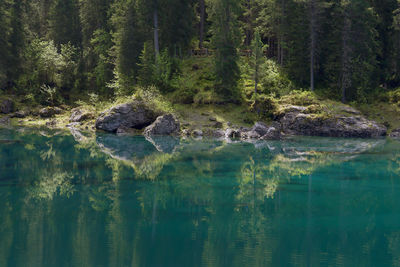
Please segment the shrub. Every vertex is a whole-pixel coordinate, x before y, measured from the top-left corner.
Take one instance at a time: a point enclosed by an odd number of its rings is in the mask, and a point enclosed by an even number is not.
[[[259,117],[263,118],[267,118],[272,116],[275,112],[277,108],[277,105],[276,100],[273,95],[260,94],[254,95],[250,101],[250,110],[257,113]]]
[[[314,93],[309,91],[294,90],[287,95],[283,96],[280,101],[280,103],[285,104],[307,106],[315,104],[319,104],[320,101],[319,101]]]
[[[173,112],[173,109],[171,105],[161,94],[157,88],[153,86],[148,86],[150,87],[138,87],[134,95],[134,99],[140,100],[144,102],[149,108],[153,110],[157,113],[168,113]]]
[[[397,89],[393,91],[388,93],[389,97],[389,101],[392,103],[397,105],[400,106],[400,88],[397,88]]]
[[[221,102],[220,98],[214,91],[210,90],[208,91],[202,91],[196,94],[194,98],[194,103],[198,105],[205,104],[214,104],[219,103]]]

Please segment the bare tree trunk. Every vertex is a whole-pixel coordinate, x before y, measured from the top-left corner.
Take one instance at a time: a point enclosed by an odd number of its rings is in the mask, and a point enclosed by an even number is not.
[[[159,43],[158,26],[158,12],[157,7],[155,7],[153,16],[154,24],[154,43],[155,53],[156,59],[159,54]]]
[[[351,85],[351,46],[350,48],[351,21],[348,12],[348,7],[345,7],[344,16],[344,24],[342,32],[342,59],[341,80],[342,102],[345,103],[346,101],[346,96],[347,90]]]
[[[200,26],[199,43],[199,48],[202,49],[203,49],[204,36],[204,32],[205,16],[205,0],[200,0]]]
[[[316,10],[316,5],[315,0],[310,0],[310,42],[311,40],[310,47],[310,85],[311,91],[314,91],[315,87],[314,82],[314,74],[316,46],[316,15],[317,17]]]

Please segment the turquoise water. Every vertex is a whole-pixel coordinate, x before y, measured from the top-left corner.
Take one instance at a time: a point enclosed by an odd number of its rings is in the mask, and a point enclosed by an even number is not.
[[[228,266],[400,266],[400,142],[385,139],[373,140],[314,138],[293,138],[283,141],[247,143],[231,143],[215,140],[180,140],[172,138],[158,138],[150,141],[142,137],[119,137],[112,135],[89,136],[74,132],[22,129],[0,129],[0,235],[0,266]]]

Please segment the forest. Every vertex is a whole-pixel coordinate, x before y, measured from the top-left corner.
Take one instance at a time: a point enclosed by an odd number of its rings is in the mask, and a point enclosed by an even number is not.
[[[168,0],[0,0],[0,93],[17,96],[29,104],[53,105],[91,99],[95,102],[99,99],[109,100],[119,96],[130,95],[138,89],[152,86],[176,103],[254,103],[258,100],[263,103],[272,97],[279,97],[293,90],[311,90],[330,99],[346,102],[368,103],[379,98],[385,100],[389,95],[397,101],[400,92],[394,90],[400,85],[400,3],[395,0]]]

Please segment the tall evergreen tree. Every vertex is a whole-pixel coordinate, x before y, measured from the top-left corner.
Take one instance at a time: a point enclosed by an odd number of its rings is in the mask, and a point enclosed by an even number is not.
[[[238,22],[239,2],[238,0],[217,0],[213,3],[212,16],[211,18],[213,23],[212,28],[212,42],[215,49],[214,63],[215,65],[216,91],[223,96],[229,97],[233,99],[238,98],[238,90],[237,92],[238,81],[240,77],[240,71],[238,65],[238,47],[240,43],[240,39]]]
[[[134,0],[119,0],[114,3],[113,10],[112,22],[114,30],[113,39],[114,45],[113,49],[115,58],[115,65],[120,85],[123,90],[130,90],[135,82],[138,69],[139,58],[143,45],[143,38],[138,26],[136,3]]]
[[[54,0],[54,2],[50,12],[50,18],[49,22],[50,30],[50,38],[54,40],[55,44],[59,47],[63,44],[71,43],[73,45],[77,47],[81,47],[81,28],[80,21],[79,17],[78,0]]]

